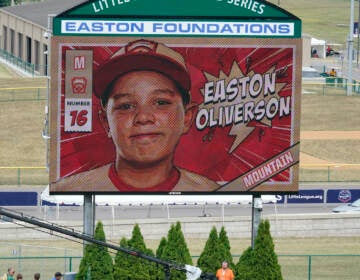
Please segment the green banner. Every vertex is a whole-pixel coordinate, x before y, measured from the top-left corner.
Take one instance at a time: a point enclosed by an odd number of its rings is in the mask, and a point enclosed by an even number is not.
[[[276,6],[265,1],[243,0],[204,0],[192,1],[188,0],[178,1],[158,0],[154,1],[138,0],[97,0],[87,2],[62,13],[54,19],[54,35],[77,36],[153,36],[157,37],[170,36],[180,37],[185,36],[197,37],[201,36],[210,37],[216,37],[223,36],[227,37],[288,38],[301,38],[301,20],[288,12]]]

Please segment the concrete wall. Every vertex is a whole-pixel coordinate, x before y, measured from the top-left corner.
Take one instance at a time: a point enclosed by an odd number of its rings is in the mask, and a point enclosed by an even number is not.
[[[38,68],[37,71],[39,75],[44,75],[45,64],[44,45],[49,45],[49,40],[43,37],[43,35],[46,30],[45,28],[41,26],[21,18],[8,13],[4,10],[0,10],[0,48],[5,49],[11,54],[11,41],[10,30],[13,29],[14,31],[14,42],[13,40],[14,47],[13,56],[21,57],[23,61],[29,62],[33,64],[38,64]],[[27,41],[27,37],[31,38],[31,61],[28,61],[27,56],[28,48]],[[4,42],[3,26],[7,26],[7,43],[5,47]],[[21,53],[19,53],[19,33],[22,34],[22,49]],[[39,49],[36,55],[35,41],[39,41]],[[38,63],[34,60],[37,54],[39,58]]]
[[[263,217],[270,220],[272,237],[310,237],[333,236],[360,236],[360,214],[314,214],[308,215],[302,214],[292,215],[272,215]],[[224,225],[229,237],[232,238],[249,238],[251,235],[251,217],[225,217],[223,221],[220,217],[200,217],[196,218],[182,218],[181,221],[182,228],[185,238],[208,238],[211,229],[214,225],[219,229]],[[141,219],[137,220],[118,220],[113,223],[112,221],[103,221],[107,239],[111,239],[117,241],[123,237],[130,238],[134,224],[138,223],[145,239],[152,239],[157,240],[166,235],[172,223],[176,223],[179,219]],[[53,235],[49,235],[38,231],[26,228],[7,222],[0,222],[1,240],[26,239],[56,239],[57,237]],[[82,225],[78,222],[59,221],[54,223],[76,228],[74,229],[82,232]]]
[[[306,34],[303,34],[302,38],[303,42],[302,51],[302,65],[303,67],[307,67],[311,66],[311,36]]]

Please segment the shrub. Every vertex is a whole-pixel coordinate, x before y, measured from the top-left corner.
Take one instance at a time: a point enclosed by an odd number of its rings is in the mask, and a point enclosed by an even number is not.
[[[115,268],[114,273],[115,279],[119,279],[146,280],[153,279],[152,277],[155,271],[155,264],[149,261],[144,258],[130,255],[122,252],[118,252],[115,259]],[[150,256],[154,256],[153,252],[149,249],[147,249],[142,235],[139,226],[136,224],[133,229],[131,239],[127,241],[123,238],[120,244],[121,247],[127,247],[131,250]]]
[[[80,264],[79,271],[76,277],[77,280],[81,280],[88,279],[89,275],[93,279],[113,280],[113,266],[112,259],[108,251],[107,247],[95,244],[89,244],[85,246],[85,252]],[[98,222],[95,231],[94,238],[101,241],[106,242],[105,234],[103,228],[103,224],[100,222]]]
[[[210,232],[204,248],[198,260],[197,265],[203,272],[212,273],[216,273],[216,270],[221,266],[221,262],[223,261],[220,250],[218,234],[215,225]]]
[[[166,245],[163,249],[161,258],[164,260],[176,262],[174,263],[178,264],[187,264],[192,265],[192,259],[189,251],[183,234],[181,228],[180,222],[177,222],[176,225],[171,225],[171,226],[168,232],[167,240]],[[185,280],[186,276],[184,272],[178,270],[172,269],[171,272],[171,280]]]
[[[277,256],[274,250],[274,244],[271,236],[270,229],[270,224],[268,220],[262,220],[259,226],[258,234],[255,240],[253,250],[251,247],[244,251],[244,252],[240,258],[238,263],[236,266],[236,279],[247,280],[282,280],[281,268],[278,262]]]

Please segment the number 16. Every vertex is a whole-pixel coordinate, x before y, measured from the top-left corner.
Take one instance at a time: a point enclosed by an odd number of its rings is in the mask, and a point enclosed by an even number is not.
[[[77,110],[73,110],[75,111],[70,111],[71,121],[71,126],[76,126],[74,125],[82,126],[86,124],[88,119],[87,114],[88,114],[88,110],[83,110],[79,111]]]

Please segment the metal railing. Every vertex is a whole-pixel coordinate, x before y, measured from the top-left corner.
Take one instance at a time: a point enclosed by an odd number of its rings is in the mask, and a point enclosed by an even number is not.
[[[3,49],[0,49],[0,57],[2,58],[9,63],[13,64],[14,65],[24,71],[32,75],[33,77],[35,74],[35,65],[31,63],[27,62],[16,56],[15,56],[12,54]]]
[[[360,254],[278,254],[278,260],[282,270],[283,279],[290,280],[301,280],[336,279],[349,280],[358,279],[360,272]],[[82,257],[78,256],[15,256],[13,257],[0,257],[0,270],[5,272],[8,267],[15,267],[16,270],[22,273],[25,279],[30,279],[35,272],[39,272],[42,279],[50,279],[53,275],[55,271],[61,271],[68,272],[77,271]],[[194,264],[200,256],[192,256]],[[234,260],[238,260],[241,255],[233,255]]]
[[[47,87],[15,87],[11,88],[0,88],[0,102],[6,102],[27,101],[35,101],[46,100],[47,98],[46,93],[47,95],[46,88]]]
[[[310,280],[331,279],[353,280],[358,278],[360,274],[360,269],[359,265],[360,261],[360,254],[308,254],[310,255],[302,254],[295,255],[293,254],[279,254],[278,258],[282,271],[283,279],[295,280],[306,279]]]
[[[49,180],[49,176],[46,167],[29,167],[23,166],[21,167],[0,167],[0,185],[19,185],[17,186],[24,185],[47,185]]]
[[[302,81],[302,94],[310,94],[338,96],[347,96],[347,79],[340,77],[327,77],[322,80],[317,82],[313,81]],[[352,84],[352,96],[360,96],[360,81],[356,81],[354,80]]]
[[[8,87],[6,88],[0,88],[0,102],[32,101],[47,100],[47,87]],[[345,96],[347,92],[346,79],[329,77],[325,82],[318,83],[304,82],[302,84],[302,91],[304,94],[308,94],[340,96]],[[356,81],[353,84],[353,96],[360,96],[360,82]]]
[[[67,272],[77,271],[82,257],[78,256],[16,256],[12,257],[0,257],[0,271],[6,271],[8,267],[14,267],[16,271],[22,274],[24,279],[33,279],[34,273],[41,273],[41,279],[52,279],[56,271],[60,271]]]
[[[299,181],[302,182],[360,182],[360,164],[333,164],[327,163],[329,164],[301,164],[300,167]]]

